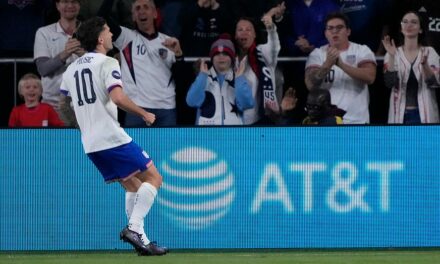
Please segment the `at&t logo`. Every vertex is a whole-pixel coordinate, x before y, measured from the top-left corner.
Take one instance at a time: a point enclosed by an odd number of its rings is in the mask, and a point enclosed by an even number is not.
[[[157,201],[162,207],[162,212],[179,226],[186,229],[197,230],[206,228],[222,218],[227,214],[235,197],[234,176],[225,160],[220,159],[216,153],[208,149],[197,147],[189,147],[177,151],[172,154],[169,159],[164,161],[160,166],[160,170],[164,177],[164,182],[161,188],[161,192]]]

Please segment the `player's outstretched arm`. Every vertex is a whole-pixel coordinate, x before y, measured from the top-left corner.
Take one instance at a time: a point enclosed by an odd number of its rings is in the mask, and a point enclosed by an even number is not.
[[[78,127],[78,125],[74,111],[71,106],[71,104],[72,98],[61,93],[60,96],[60,109],[61,113],[63,116],[64,117],[61,119],[66,121],[66,126]]]
[[[111,90],[110,94],[109,94],[111,99],[117,106],[125,111],[130,113],[135,114],[143,118],[143,120],[148,124],[146,125],[151,125],[155,120],[155,115],[151,113],[146,111],[140,107],[135,104],[132,100],[128,98],[122,90],[122,87],[118,86]]]

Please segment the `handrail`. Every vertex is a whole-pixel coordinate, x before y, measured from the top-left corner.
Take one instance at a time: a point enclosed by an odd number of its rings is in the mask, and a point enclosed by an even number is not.
[[[0,58],[0,63],[13,63],[14,65],[14,77],[13,75],[14,81],[14,106],[16,105],[17,99],[17,63],[34,63],[34,59],[32,58]],[[278,58],[278,62],[305,62],[308,58],[304,56],[300,57],[280,57]],[[209,59],[208,57],[185,57],[185,62],[194,62],[202,58]],[[376,56],[376,60],[379,61],[383,61],[384,57],[382,56]]]

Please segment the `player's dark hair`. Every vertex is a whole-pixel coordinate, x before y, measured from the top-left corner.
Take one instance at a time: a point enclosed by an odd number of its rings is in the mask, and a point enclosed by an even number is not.
[[[94,51],[96,48],[98,41],[99,36],[102,31],[104,30],[104,26],[106,23],[105,19],[104,19],[100,17],[94,17],[89,19],[84,22],[82,22],[80,26],[76,32],[76,36],[79,41],[81,42],[81,46],[87,51]]]
[[[333,19],[339,19],[343,21],[347,29],[350,29],[350,22],[348,16],[341,12],[337,11],[338,12],[332,12],[327,15],[325,21],[325,25],[327,25],[328,21],[332,20]]]

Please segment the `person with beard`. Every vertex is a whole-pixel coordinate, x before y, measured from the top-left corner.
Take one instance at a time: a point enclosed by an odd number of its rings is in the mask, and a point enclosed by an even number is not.
[[[153,126],[176,126],[176,94],[172,68],[176,62],[183,62],[183,53],[178,39],[168,36],[157,31],[156,26],[156,21],[158,14],[155,4],[153,0],[135,0],[132,4],[132,18],[135,25],[134,30],[118,25],[110,16],[114,0],[104,0],[98,14],[106,19],[113,35],[113,42],[115,47],[120,51],[122,75],[125,90],[129,98],[133,100],[137,105],[149,112],[156,114],[156,121]],[[146,127],[145,123],[142,119],[135,115],[127,113],[125,119],[125,127]]]

